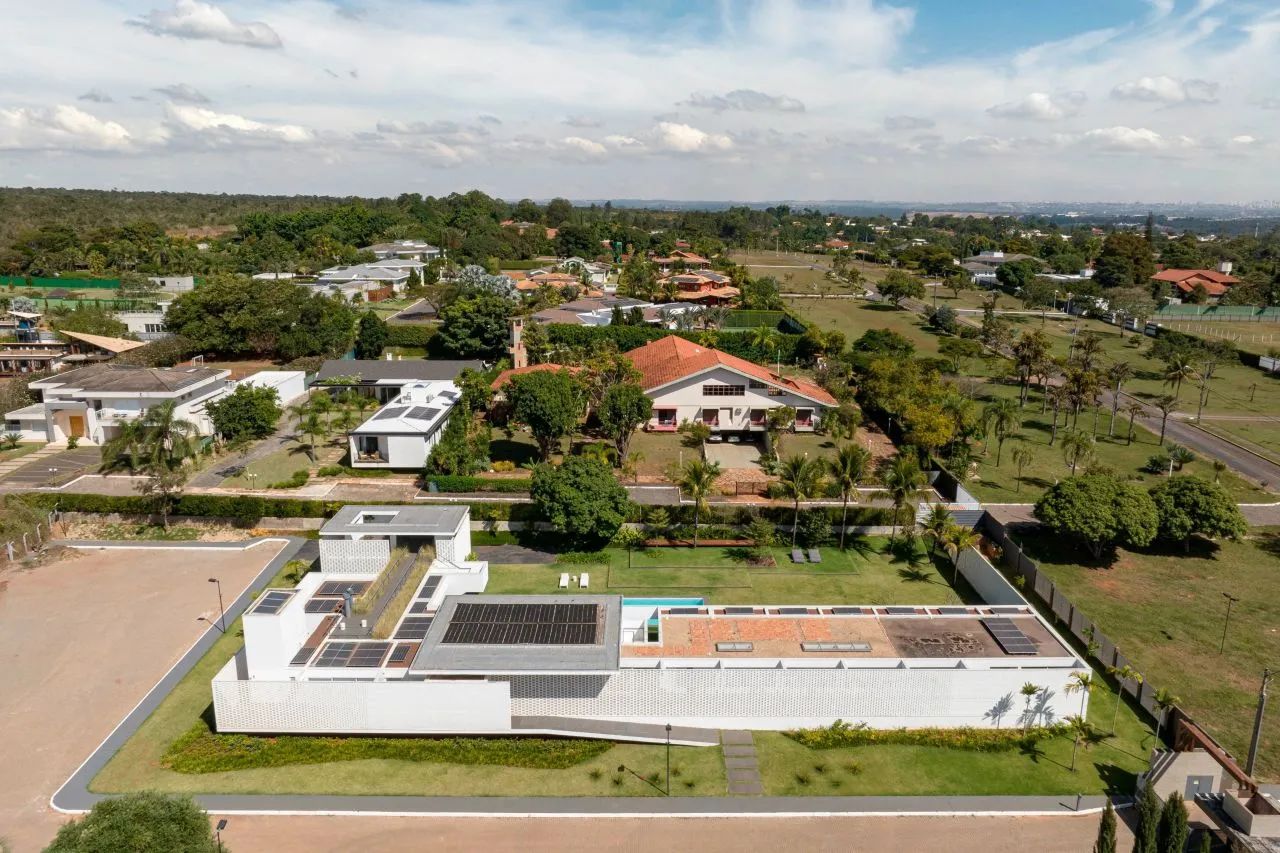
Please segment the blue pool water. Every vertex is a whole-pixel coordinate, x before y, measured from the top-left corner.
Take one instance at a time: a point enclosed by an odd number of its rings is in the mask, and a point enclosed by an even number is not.
[[[623,606],[660,606],[664,607],[701,606],[705,603],[704,599],[699,597],[677,598],[636,598],[624,597],[622,601]]]

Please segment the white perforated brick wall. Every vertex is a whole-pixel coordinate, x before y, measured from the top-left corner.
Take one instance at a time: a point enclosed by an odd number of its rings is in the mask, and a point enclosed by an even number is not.
[[[376,574],[384,568],[389,560],[390,544],[387,540],[370,539],[358,540],[332,539],[322,538],[319,542],[321,569],[325,574]]]

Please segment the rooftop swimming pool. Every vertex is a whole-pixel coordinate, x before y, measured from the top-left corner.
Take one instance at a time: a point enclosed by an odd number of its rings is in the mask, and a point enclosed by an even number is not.
[[[672,598],[639,598],[623,597],[622,606],[654,606],[661,607],[700,606],[705,605],[705,599],[700,597]]]

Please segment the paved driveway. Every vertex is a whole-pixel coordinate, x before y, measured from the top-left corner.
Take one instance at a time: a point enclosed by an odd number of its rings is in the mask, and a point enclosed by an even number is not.
[[[705,455],[708,461],[719,463],[723,470],[756,468],[762,451],[759,445],[752,443],[730,443],[726,441],[717,443],[709,442],[705,444]]]
[[[0,835],[15,853],[40,850],[67,818],[49,809],[51,795],[208,626],[197,617],[217,618],[218,597],[206,578],[219,577],[230,602],[281,549],[283,543],[267,543],[245,551],[108,550],[71,552],[70,558],[32,569],[0,571],[0,685],[0,752],[6,767],[0,774]]]
[[[0,486],[23,488],[31,488],[46,485],[55,485],[66,481],[76,474],[88,470],[96,470],[101,460],[101,449],[95,445],[69,450],[65,450],[34,461],[12,472],[0,480]]]

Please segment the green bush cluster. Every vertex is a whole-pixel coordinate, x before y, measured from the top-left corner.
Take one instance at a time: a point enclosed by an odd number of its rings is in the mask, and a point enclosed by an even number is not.
[[[440,492],[453,493],[488,492],[513,493],[529,493],[531,482],[531,478],[507,479],[487,479],[467,476],[430,474],[424,477],[425,483],[434,483]]]
[[[570,551],[556,554],[556,563],[573,564],[598,565],[609,563],[609,555],[604,551]]]
[[[346,470],[342,465],[327,465],[319,468],[317,472],[317,476],[324,477],[333,477],[345,475]]]
[[[488,765],[540,769],[565,769],[597,757],[610,749],[612,744],[604,741],[530,738],[418,738],[263,736],[212,733],[203,722],[198,724],[171,744],[162,758],[162,765],[179,773],[198,774],[282,766],[379,759],[470,765]]]
[[[433,325],[407,324],[388,324],[386,344],[388,346],[419,348],[429,348],[433,339],[436,335],[437,327]]]
[[[827,749],[847,747],[889,745],[921,746],[983,752],[1003,752],[1017,750],[1046,739],[1063,735],[1066,731],[1065,726],[1038,726],[1025,729],[934,728],[914,729],[875,729],[838,720],[829,727],[786,731],[785,736],[811,749]]]
[[[305,469],[296,470],[288,479],[269,484],[268,488],[277,489],[281,489],[298,488],[306,485],[310,478],[309,472]]]

